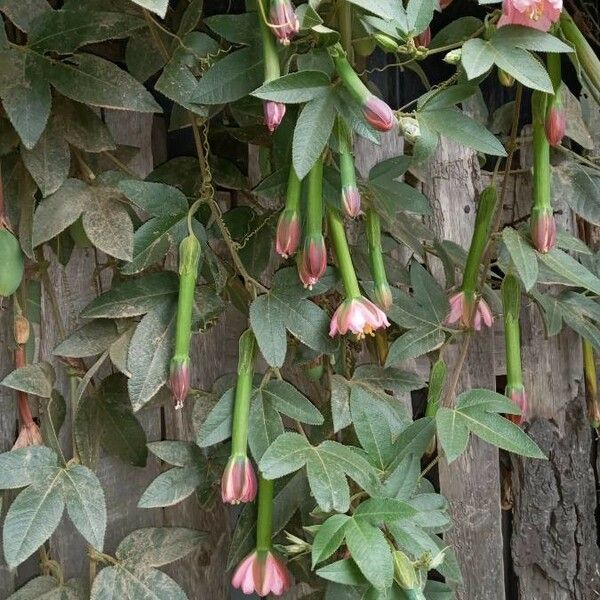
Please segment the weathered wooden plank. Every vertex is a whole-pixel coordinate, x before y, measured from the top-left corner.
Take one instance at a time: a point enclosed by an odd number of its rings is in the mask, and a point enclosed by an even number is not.
[[[443,459],[439,466],[441,491],[449,502],[454,527],[445,538],[457,553],[465,584],[457,589],[457,599],[462,600],[504,600],[503,541],[501,523],[499,462],[497,449],[477,439],[472,439],[467,452],[449,466]],[[467,247],[472,236],[477,195],[482,186],[479,165],[475,153],[442,137],[440,145],[425,171],[424,191],[432,204],[433,216],[429,225],[443,239],[448,239]],[[495,390],[493,355],[493,331],[487,330],[474,336],[459,381],[457,392],[467,388],[482,387]],[[445,354],[450,374],[456,365],[459,349],[453,346]],[[432,262],[432,271],[441,276],[441,265]]]

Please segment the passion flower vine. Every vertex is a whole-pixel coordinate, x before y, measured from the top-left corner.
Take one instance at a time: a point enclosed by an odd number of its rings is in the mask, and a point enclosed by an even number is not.
[[[273,503],[274,481],[265,479],[259,475],[258,492],[258,500],[256,534],[256,548],[242,560],[234,572],[232,579],[232,586],[247,595],[256,594],[262,598],[271,594],[281,597],[291,586],[291,575],[283,560],[274,553],[272,546]]]
[[[190,389],[190,348],[193,307],[196,281],[200,255],[200,244],[195,234],[191,233],[182,240],[179,249],[179,289],[176,324],[174,353],[170,365],[170,373],[169,384],[175,403],[176,410],[182,408]]]
[[[490,186],[481,192],[474,230],[463,275],[462,289],[450,298],[450,311],[443,323],[447,325],[457,324],[464,328],[472,328],[479,332],[483,326],[491,327],[493,323],[493,315],[487,303],[477,292],[479,275],[484,251],[490,236],[492,220],[495,213],[497,201],[497,194],[495,186]]]
[[[507,374],[506,396],[519,407],[521,415],[509,415],[510,420],[520,425],[528,421],[528,402],[523,383],[521,357],[521,345],[519,320],[521,300],[521,285],[519,281],[513,274],[509,273],[505,277],[502,284],[502,299],[504,323],[505,354]]]
[[[231,454],[221,480],[221,493],[223,502],[231,504],[245,503],[253,501],[256,495],[257,484],[253,467],[247,455],[248,439],[248,426],[252,385],[256,356],[256,341],[253,333],[249,328],[239,338],[239,352],[232,427]]]

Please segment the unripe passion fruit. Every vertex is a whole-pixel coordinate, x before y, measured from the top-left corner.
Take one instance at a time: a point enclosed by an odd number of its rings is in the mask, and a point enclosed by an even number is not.
[[[0,231],[0,296],[8,296],[14,293],[17,289],[22,281],[24,270],[24,264],[23,255],[18,241],[14,235],[6,229],[2,228]]]

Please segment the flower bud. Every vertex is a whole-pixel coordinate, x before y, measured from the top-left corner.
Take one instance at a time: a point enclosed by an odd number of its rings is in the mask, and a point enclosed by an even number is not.
[[[565,134],[566,124],[566,115],[563,107],[559,104],[551,104],[546,114],[545,129],[548,142],[553,146],[558,146],[560,145]]]
[[[299,269],[301,279],[306,287],[310,289],[322,278],[327,266],[327,253],[323,236],[322,234],[314,234],[306,239],[301,259],[301,266]]]
[[[498,79],[501,85],[505,87],[512,87],[515,82],[515,78],[503,69],[498,68],[497,73]]]
[[[268,130],[273,133],[281,123],[285,115],[286,109],[286,105],[280,102],[268,101],[263,101],[264,123]]]
[[[428,26],[425,30],[415,37],[415,43],[419,46],[424,47],[428,47],[431,41],[431,31]]]
[[[409,117],[404,117],[400,119],[400,128],[403,136],[408,143],[414,144],[419,138],[421,134],[420,131],[420,127],[418,122],[415,118]]]
[[[276,252],[284,258],[287,258],[295,253],[299,244],[301,232],[300,218],[297,210],[293,209],[285,209],[281,214],[278,221],[276,237]]]
[[[507,386],[506,390],[506,394],[514,404],[518,406],[521,411],[521,415],[515,415],[513,414],[507,416],[514,423],[520,426],[528,421],[529,415],[527,396],[523,386],[521,385],[517,385],[515,386]]]
[[[253,467],[248,457],[243,455],[235,455],[230,457],[222,477],[221,484],[221,494],[223,503],[236,504],[251,502],[255,499],[257,490],[257,482]]]
[[[546,253],[553,249],[556,243],[556,224],[551,207],[543,207],[539,208],[535,207],[532,210],[530,231],[532,240],[535,247],[540,253]]]
[[[351,186],[345,186],[342,190],[342,202],[344,209],[346,215],[351,218],[356,218],[361,213],[361,198],[358,190],[355,186],[349,185]]]
[[[447,63],[452,65],[456,65],[460,63],[462,56],[462,48],[458,48],[450,51],[444,56],[443,61]]]
[[[387,103],[372,94],[369,94],[364,101],[362,106],[363,114],[368,123],[376,129],[383,132],[390,131],[397,123],[394,113]]]
[[[270,15],[272,30],[274,34],[282,45],[288,45],[298,32],[300,28],[300,23],[289,0],[271,0],[271,6]]]
[[[416,588],[418,585],[418,579],[415,567],[412,562],[405,553],[397,550],[393,553],[394,567],[394,579],[402,589],[407,590]]]
[[[377,284],[376,283],[373,294],[376,301],[379,306],[386,311],[391,307],[393,303],[393,299],[391,289],[387,282],[381,282]]]
[[[190,371],[189,366],[190,362],[189,358],[181,358],[175,357],[171,360],[170,367],[170,371],[169,386],[175,402],[175,409],[181,409],[188,394],[190,389]]]
[[[393,52],[397,52],[399,48],[398,43],[394,39],[387,35],[380,32],[377,32],[372,35],[377,44],[383,51],[392,53]]]

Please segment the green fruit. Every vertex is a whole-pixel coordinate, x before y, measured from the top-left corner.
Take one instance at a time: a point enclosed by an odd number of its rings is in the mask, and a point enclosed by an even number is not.
[[[69,235],[73,241],[75,245],[80,248],[88,248],[93,246],[87,235],[85,231],[83,226],[81,217],[68,227],[68,231]]]
[[[376,45],[375,39],[367,38],[361,38],[363,39],[353,41],[353,46],[355,51],[357,55],[365,57],[371,55],[375,49]]]
[[[24,270],[24,264],[23,255],[18,241],[14,235],[6,229],[2,228],[0,232],[0,296],[8,296],[14,293],[17,289],[22,281]]]

